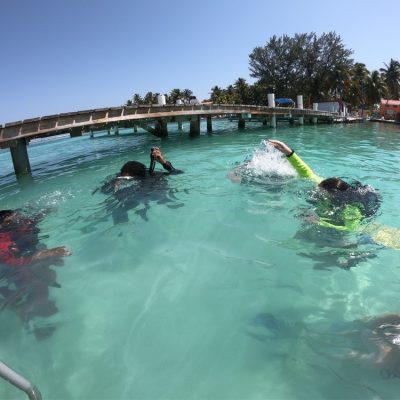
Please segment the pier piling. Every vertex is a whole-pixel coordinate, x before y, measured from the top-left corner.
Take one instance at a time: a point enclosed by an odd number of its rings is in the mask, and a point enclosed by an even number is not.
[[[24,137],[20,139],[16,140],[16,144],[14,147],[10,147],[11,154],[15,173],[17,175],[31,174],[31,169],[27,149],[27,141]]]
[[[198,115],[194,116],[193,116],[190,122],[190,131],[189,136],[191,137],[195,137],[200,135],[200,116]]]

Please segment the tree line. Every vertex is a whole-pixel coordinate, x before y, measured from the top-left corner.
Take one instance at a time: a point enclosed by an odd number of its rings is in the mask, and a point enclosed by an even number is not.
[[[183,89],[183,90],[175,88],[171,90],[169,94],[164,94],[165,96],[166,104],[176,104],[177,100],[181,100],[184,103],[189,103],[193,97],[193,92],[189,89]],[[132,99],[128,100],[125,104],[129,106],[134,104],[137,105],[147,104],[145,105],[157,104],[158,100],[158,96],[160,93],[148,92],[142,97],[140,94],[136,93],[132,96]]]
[[[233,83],[224,88],[217,86],[211,88],[209,101],[221,104],[244,104],[267,105],[267,93],[275,93],[276,98],[283,97],[295,99],[297,95],[302,94],[305,106],[310,107],[313,102],[330,101],[343,101],[355,107],[371,108],[383,98],[390,99],[400,99],[400,62],[392,59],[380,69],[369,71],[364,63],[356,62],[352,57],[353,51],[346,48],[340,36],[333,32],[325,33],[319,36],[315,32],[298,34],[291,36],[285,35],[278,37],[274,34],[264,46],[255,47],[249,55],[250,76],[256,80],[251,85],[243,78],[239,78]],[[177,99],[188,103],[194,94],[191,90],[173,89],[166,97],[167,104],[175,104]],[[152,104],[157,102],[157,95],[149,92],[142,98],[136,93],[129,102],[136,104]]]

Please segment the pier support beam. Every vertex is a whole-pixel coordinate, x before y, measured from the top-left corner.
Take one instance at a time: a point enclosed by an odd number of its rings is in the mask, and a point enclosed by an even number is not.
[[[271,117],[271,127],[276,128],[277,124],[276,117],[277,116],[273,115]]]
[[[304,117],[302,116],[298,118],[298,121],[299,125],[304,125]]]
[[[190,122],[190,131],[189,136],[191,137],[195,137],[200,135],[200,117],[199,115],[197,116],[192,116],[192,118]]]
[[[183,129],[183,124],[180,120],[178,123],[178,131],[182,131]]]
[[[238,129],[245,129],[245,120],[246,119],[242,118],[242,116],[239,116],[238,125]]]
[[[27,142],[25,138],[21,138],[16,141],[16,146],[10,148],[15,174],[17,175],[31,174],[31,169],[27,149]]]
[[[138,131],[137,125],[135,124],[134,123],[133,128],[134,133],[137,133]]]
[[[155,134],[157,137],[161,137],[164,138],[168,137],[167,121],[164,119],[159,119],[156,121],[155,130]]]
[[[313,103],[313,111],[318,111],[318,103]],[[313,124],[317,124],[318,120],[317,117],[313,117],[312,120],[312,122]]]
[[[212,120],[211,115],[208,115],[207,118],[207,133],[210,134],[212,133]]]

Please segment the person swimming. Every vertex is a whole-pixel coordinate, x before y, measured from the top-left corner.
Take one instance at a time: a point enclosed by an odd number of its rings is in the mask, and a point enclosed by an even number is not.
[[[115,224],[128,221],[128,210],[136,208],[142,203],[145,209],[139,212],[145,220],[146,218],[146,212],[149,207],[148,203],[151,199],[160,202],[168,202],[166,195],[168,187],[166,180],[164,179],[166,175],[180,174],[184,171],[174,168],[170,161],[167,161],[158,147],[152,147],[150,153],[150,165],[148,169],[143,163],[134,160],[126,162],[121,168],[120,172],[106,180],[104,184],[93,192],[93,194],[99,190],[104,194],[111,195],[106,202],[107,210],[111,212]],[[155,171],[156,162],[160,164],[166,172],[161,172]]]
[[[387,378],[400,378],[400,314],[396,313],[385,313],[380,315],[371,316],[342,324],[341,330],[334,329],[330,332],[326,332],[308,331],[309,335],[308,341],[311,348],[318,354],[336,359],[351,361],[355,362],[364,367],[371,367],[379,369],[382,377]]]
[[[283,142],[276,140],[267,141],[275,148],[285,154],[289,162],[301,177],[309,179],[317,184],[318,190],[314,192],[309,201],[311,203],[316,206],[317,217],[314,222],[321,226],[338,230],[349,231],[356,231],[360,230],[360,225],[363,219],[375,215],[380,205],[380,198],[377,192],[369,185],[363,185],[357,181],[349,183],[338,177],[332,177],[324,179],[315,174],[309,166],[288,146]]]
[[[309,221],[317,224],[322,227],[331,228],[341,231],[367,233],[375,243],[394,249],[400,249],[400,240],[399,229],[389,227],[376,223],[363,224],[364,220],[374,216],[380,207],[381,199],[376,190],[369,185],[363,185],[357,181],[349,183],[340,178],[334,177],[324,179],[315,174],[309,166],[298,156],[296,152],[283,142],[276,140],[267,140],[275,148],[286,155],[287,159],[297,172],[300,177],[308,179],[316,183],[319,190],[315,191],[308,201],[316,205],[316,215],[308,218]]]
[[[38,339],[42,339],[50,335],[55,328],[51,326],[38,326],[34,321],[36,317],[49,317],[58,311],[56,304],[49,297],[49,287],[60,287],[56,280],[56,272],[49,267],[55,265],[62,265],[62,258],[71,254],[64,246],[48,249],[40,240],[44,237],[39,236],[40,230],[37,225],[45,215],[39,214],[31,216],[27,215],[20,210],[0,210],[0,287],[1,309],[8,308],[16,312],[27,329],[32,330]]]

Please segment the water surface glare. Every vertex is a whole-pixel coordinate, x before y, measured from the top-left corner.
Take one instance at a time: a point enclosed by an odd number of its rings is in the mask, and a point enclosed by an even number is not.
[[[255,125],[243,131],[226,122],[219,122],[214,135],[189,140],[186,133],[172,133],[168,140],[161,140],[144,133],[90,138],[86,137],[30,145],[28,150],[33,171],[33,183],[19,184],[15,181],[8,151],[1,151],[0,208],[51,209],[40,225],[43,242],[49,247],[64,245],[74,253],[60,266],[52,266],[61,287],[49,287],[49,298],[59,310],[48,318],[36,317],[25,328],[18,314],[18,305],[9,307],[3,297],[1,312],[1,359],[37,385],[45,399],[305,399],[398,399],[399,378],[387,379],[378,367],[360,367],[358,362],[344,357],[350,344],[342,336],[339,341],[320,334],[340,331],[355,320],[388,312],[399,312],[400,251],[377,245],[366,235],[321,231],[301,217],[311,205],[306,201],[314,184],[298,178],[285,159],[265,144],[267,137],[283,140],[292,146],[318,175],[350,177],[377,188],[383,201],[374,222],[400,228],[399,192],[400,127],[371,124],[262,128]],[[145,200],[128,211],[128,221],[115,225],[105,202],[107,196],[94,191],[108,175],[117,172],[125,161],[135,159],[148,164],[150,147],[159,145],[174,167],[185,170],[185,174],[168,176],[161,193],[150,193]],[[4,381],[0,381],[0,399],[25,398],[23,394]],[[33,325],[55,327],[54,333],[39,341],[28,327]],[[229,179],[235,170],[240,172],[241,182]],[[2,271],[0,288],[8,283]]]

